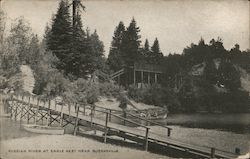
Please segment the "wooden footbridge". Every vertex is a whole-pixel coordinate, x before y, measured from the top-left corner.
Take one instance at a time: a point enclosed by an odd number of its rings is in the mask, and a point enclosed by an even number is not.
[[[93,130],[103,132],[103,140],[105,144],[109,140],[109,136],[117,136],[127,140],[130,140],[135,142],[142,146],[146,151],[149,149],[159,147],[163,151],[179,153],[178,157],[207,158],[236,158],[239,154],[224,151],[209,147],[202,146],[186,143],[175,139],[171,137],[171,128],[158,123],[147,120],[133,115],[129,113],[122,114],[122,112],[116,110],[108,109],[92,105],[76,104],[78,103],[70,104],[59,104],[54,100],[43,100],[33,96],[25,96],[11,95],[5,103],[8,108],[12,118],[15,121],[19,120],[23,122],[39,124],[44,124],[48,126],[52,126],[56,124],[62,127],[64,127],[70,124],[74,126],[74,135],[80,134],[79,127],[83,126],[91,128]],[[151,131],[147,124],[150,124],[157,125],[166,129],[166,134],[159,134]],[[136,120],[129,120],[132,118]]]

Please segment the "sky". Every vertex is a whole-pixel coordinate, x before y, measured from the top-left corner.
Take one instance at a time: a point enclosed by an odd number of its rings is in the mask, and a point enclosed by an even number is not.
[[[213,38],[222,37],[225,49],[231,49],[237,42],[240,46],[241,50],[245,50],[250,48],[250,1],[246,0],[184,0],[186,1],[178,0],[82,0],[83,5],[86,7],[86,12],[82,12],[83,26],[89,28],[92,33],[96,29],[100,38],[104,43],[106,57],[108,54],[110,45],[115,28],[121,20],[122,20],[127,28],[132,18],[134,17],[140,29],[141,40],[143,46],[146,38],[149,40],[149,44],[152,45],[155,38],[157,37],[159,41],[161,51],[166,55],[170,53],[182,53],[183,49],[193,43],[198,43],[201,37],[208,43]],[[59,4],[59,0],[2,0],[2,9],[7,13],[8,25],[16,18],[23,15],[25,19],[28,20],[34,33],[38,34],[39,37],[42,37],[47,23],[51,23],[51,16],[56,13]]]

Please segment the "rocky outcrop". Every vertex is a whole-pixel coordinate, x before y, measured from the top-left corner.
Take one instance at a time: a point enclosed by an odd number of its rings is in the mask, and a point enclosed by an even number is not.
[[[20,69],[22,74],[23,85],[23,89],[25,92],[29,92],[30,94],[34,94],[32,93],[34,88],[35,82],[35,80],[32,69],[27,65],[21,65]]]

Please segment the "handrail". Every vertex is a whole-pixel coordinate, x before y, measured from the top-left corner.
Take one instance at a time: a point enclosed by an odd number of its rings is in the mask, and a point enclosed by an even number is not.
[[[182,147],[185,148],[185,146],[187,150],[191,150],[195,152],[199,151],[203,154],[208,155],[204,153],[210,153],[208,148],[211,148],[211,156],[217,157],[216,156],[216,155],[221,156],[226,155],[230,156],[231,155],[239,155],[229,151],[227,151],[216,148],[206,146],[202,146],[194,144],[185,144],[186,143],[181,142],[182,143],[185,145],[177,145],[174,143],[170,144],[170,145],[174,145],[178,147]],[[136,125],[146,128],[146,135],[145,140],[146,140],[145,144],[146,150],[148,145],[147,145],[149,137],[148,134],[150,128],[141,124],[139,124],[126,118],[124,118],[118,115],[102,110],[96,110],[94,111],[99,111],[106,114],[106,120],[105,129],[107,129],[108,115],[112,115],[123,120]],[[25,97],[27,101],[27,95],[25,95],[19,96],[11,95],[9,96],[11,100],[14,100],[26,103],[25,99]],[[145,121],[159,125],[166,128],[170,129],[172,129],[168,127],[159,123],[147,120],[129,113],[125,112],[126,113],[130,115]],[[30,95],[29,97],[32,97],[36,100],[33,100],[33,102],[37,102],[38,105],[38,102],[36,101],[42,100],[34,96]],[[45,105],[40,105],[41,101],[38,106],[41,107],[46,107],[45,104],[45,102],[48,102],[48,100],[44,100],[44,104]],[[86,109],[92,109],[93,107],[93,105],[90,105],[90,107]],[[78,110],[77,109],[77,114],[79,111],[79,106],[77,106]],[[188,147],[188,145],[193,145],[193,149],[192,147]],[[196,150],[195,146],[199,146],[199,150],[198,147]],[[160,140],[158,141],[163,141],[164,143],[164,140]],[[180,142],[181,141],[175,140],[178,142]],[[50,109],[51,109],[51,107],[47,107]],[[104,108],[106,110],[110,110],[105,108]],[[78,114],[77,117],[75,118],[78,118]],[[0,95],[2,95],[1,92]],[[50,99],[49,102],[50,104]],[[29,103],[30,105],[30,100]],[[101,106],[100,108],[102,108]],[[61,110],[62,112],[62,109]],[[107,130],[106,131],[107,133]],[[205,148],[207,149],[204,149]],[[224,153],[226,154],[223,154]]]
[[[153,123],[152,124],[160,126],[171,130],[173,129],[171,128],[159,123],[151,121],[147,119],[145,119],[141,117],[139,117],[130,113],[126,113],[129,115],[137,118],[147,122],[149,123]]]
[[[133,121],[126,118],[124,118],[118,115],[114,114],[111,113],[111,115],[110,113],[106,111],[98,110],[95,109],[95,111],[101,112],[104,113],[109,113],[111,116],[114,116],[128,122],[134,124],[138,126],[140,126],[144,128],[148,128],[148,127],[141,124],[139,124]],[[90,108],[86,108],[89,109],[93,108],[93,105],[89,105],[92,107]],[[104,108],[104,109],[109,110],[109,109]],[[101,106],[100,108],[102,108]],[[81,110],[80,112],[82,112]]]
[[[106,108],[98,106],[94,104],[87,104],[90,105],[92,108],[92,106],[98,108],[104,109],[109,111],[111,111],[109,110],[118,112],[122,112],[124,111],[114,109]]]
[[[112,114],[110,114],[116,117],[124,120],[139,126],[145,128],[149,129],[150,128],[141,124],[139,124],[126,118],[124,118],[118,115]]]
[[[124,71],[124,67],[123,69],[118,70],[120,71],[115,72],[112,74],[110,75],[113,76],[120,73]]]
[[[104,111],[95,109],[95,111],[97,111],[103,113],[110,113],[108,112],[107,111],[111,111],[122,112],[124,111],[121,111],[113,109],[106,108],[98,106],[94,104],[90,104],[88,105],[86,105],[85,108],[90,109],[94,107],[96,108],[100,108],[106,110],[106,111]],[[148,120],[141,117],[136,116],[130,113],[126,112],[129,115],[137,118],[141,120],[145,121],[149,123],[151,123],[155,125],[161,126],[168,129],[172,130],[172,128],[170,128],[162,124]],[[139,124],[133,121],[122,117],[115,114],[111,114],[113,113],[110,114],[121,119],[137,125],[143,127],[144,127],[146,128],[147,127],[141,124]],[[17,100],[19,100],[18,95],[17,97],[13,97]],[[87,106],[91,107],[89,108],[87,108]],[[81,110],[80,112],[82,112]]]
[[[111,79],[115,78],[120,75],[124,73],[126,71],[123,69],[120,70],[110,75],[110,77]]]

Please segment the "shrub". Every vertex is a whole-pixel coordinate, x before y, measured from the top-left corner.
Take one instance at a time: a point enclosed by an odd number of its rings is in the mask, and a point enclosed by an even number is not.
[[[129,89],[129,96],[133,99],[138,102],[142,102],[146,104],[161,106],[168,105],[170,109],[171,110],[177,109],[179,107],[179,103],[175,94],[172,90],[166,87],[162,87],[159,85],[151,85],[153,86],[148,86],[144,88],[137,88],[133,86],[130,86]]]
[[[115,83],[107,82],[103,82],[105,83],[100,83],[99,86],[100,91],[100,95],[105,96],[112,97],[110,96],[114,97],[118,97],[123,90],[124,92],[124,88],[118,85],[113,84]]]

